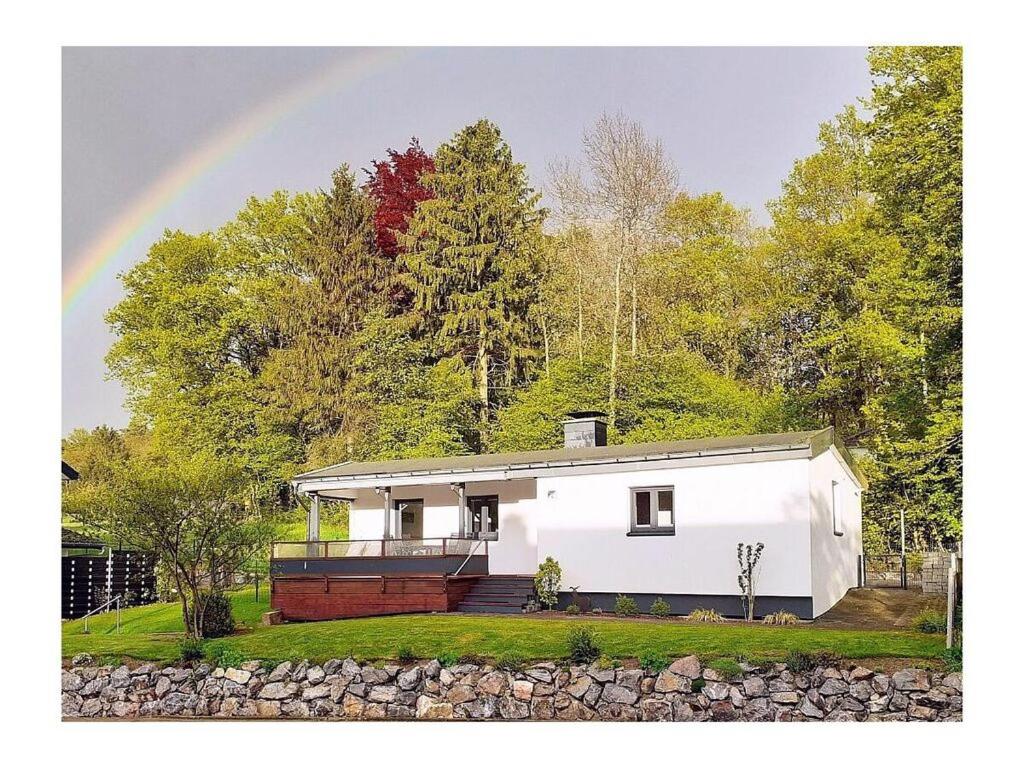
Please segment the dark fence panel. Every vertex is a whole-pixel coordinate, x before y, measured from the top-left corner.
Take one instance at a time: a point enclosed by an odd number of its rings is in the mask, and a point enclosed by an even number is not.
[[[79,618],[119,594],[122,598],[122,608],[156,602],[155,560],[150,554],[130,551],[112,551],[108,557],[76,555],[62,557],[61,606],[63,619]]]

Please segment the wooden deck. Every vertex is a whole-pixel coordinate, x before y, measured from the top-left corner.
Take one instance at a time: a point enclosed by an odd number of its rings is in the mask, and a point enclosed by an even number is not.
[[[271,608],[281,611],[284,620],[308,621],[422,612],[446,612],[454,610],[479,578],[478,576],[452,576],[428,574],[412,575],[338,576],[337,575],[277,576],[271,580]]]

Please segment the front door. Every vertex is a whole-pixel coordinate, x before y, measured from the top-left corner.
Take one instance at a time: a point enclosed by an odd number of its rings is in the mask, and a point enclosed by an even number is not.
[[[423,502],[421,498],[416,500],[395,500],[395,506],[397,511],[399,538],[404,539],[423,539]]]

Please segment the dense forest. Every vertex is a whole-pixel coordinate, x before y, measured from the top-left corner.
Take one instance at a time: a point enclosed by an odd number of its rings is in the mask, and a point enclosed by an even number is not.
[[[166,232],[123,277],[124,299],[107,314],[116,339],[107,357],[110,372],[126,386],[132,422],[126,430],[76,430],[64,440],[63,455],[95,487],[130,460],[168,466],[208,455],[236,467],[252,504],[289,509],[289,477],[303,468],[354,459],[412,457],[545,448],[560,445],[559,420],[572,409],[606,410],[611,443],[778,431],[832,425],[856,452],[872,482],[866,501],[865,546],[878,551],[897,545],[899,511],[904,509],[912,547],[950,546],[961,537],[962,457],[962,175],[961,54],[958,48],[875,48],[868,54],[873,90],[820,128],[817,152],[794,163],[763,227],[719,193],[691,194],[659,141],[624,114],[603,115],[582,134],[578,153],[527,172],[494,123],[481,118],[430,152],[418,143],[387,151],[361,174],[343,165],[325,190],[249,199],[234,219],[211,233]]]

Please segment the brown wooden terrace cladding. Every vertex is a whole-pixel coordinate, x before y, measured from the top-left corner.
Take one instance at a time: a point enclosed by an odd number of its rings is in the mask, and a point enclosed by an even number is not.
[[[417,612],[447,612],[455,609],[480,577],[487,574],[487,541],[462,538],[440,539],[397,539],[341,541],[274,542],[271,554],[271,608],[281,611],[284,620],[317,620]]]

